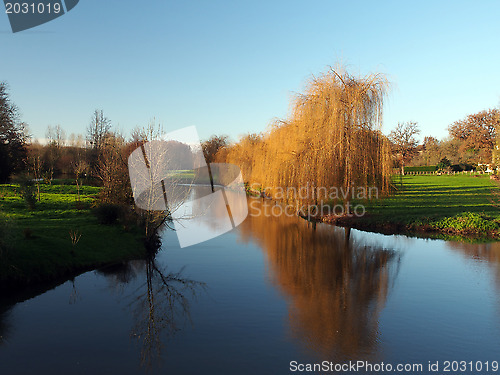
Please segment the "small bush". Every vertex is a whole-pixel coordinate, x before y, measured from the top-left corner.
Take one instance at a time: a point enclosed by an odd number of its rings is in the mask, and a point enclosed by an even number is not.
[[[111,225],[115,223],[120,216],[121,209],[120,206],[112,204],[103,204],[93,209],[93,212],[97,219],[100,224]]]
[[[445,157],[440,160],[440,161],[436,166],[438,170],[445,170],[451,167],[451,163],[450,160]]]
[[[20,186],[20,195],[24,200],[27,206],[30,210],[34,210],[37,202],[37,198],[36,189],[34,181],[30,178],[26,177],[22,177],[17,180]]]
[[[69,233],[73,248],[74,247],[78,244],[78,243],[81,238],[82,234],[79,230],[70,230]]]
[[[455,231],[474,232],[484,232],[495,231],[499,229],[499,224],[487,216],[474,213],[469,212],[461,214],[451,217],[445,218],[431,224],[433,227],[441,229],[450,229]]]
[[[451,166],[451,170],[454,171],[460,172],[463,171],[471,171],[475,168],[472,165],[463,163],[459,163],[461,164],[456,164]]]

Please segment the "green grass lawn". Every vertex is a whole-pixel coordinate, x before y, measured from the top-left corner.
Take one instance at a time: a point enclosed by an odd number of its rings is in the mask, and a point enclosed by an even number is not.
[[[145,251],[141,241],[142,236],[137,227],[126,231],[122,225],[118,224],[107,226],[100,224],[91,211],[91,206],[99,192],[99,187],[84,186],[80,189],[81,203],[77,208],[77,188],[73,185],[49,185],[41,184],[41,200],[32,211],[28,209],[19,192],[19,185],[0,185],[0,220],[7,221],[8,233],[12,233],[11,246],[0,258],[0,283],[8,281],[26,282],[53,278],[110,263],[142,256]],[[79,239],[78,243],[73,243],[70,233],[75,233]]]
[[[394,181],[396,188],[395,193],[389,197],[373,200],[366,205],[368,215],[362,220],[365,224],[380,225],[393,223],[403,225],[409,228],[426,227],[427,229],[462,232],[474,232],[478,234],[499,231],[500,209],[494,205],[494,201],[500,204],[500,196],[495,196],[494,191],[498,191],[498,185],[486,175],[475,177],[468,175],[417,175],[417,176],[404,176],[402,187],[398,176]]]

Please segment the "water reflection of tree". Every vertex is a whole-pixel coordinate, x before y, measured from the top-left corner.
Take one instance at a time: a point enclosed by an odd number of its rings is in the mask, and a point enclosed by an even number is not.
[[[190,321],[190,298],[195,297],[198,291],[205,288],[206,284],[182,277],[182,271],[174,273],[160,269],[155,261],[151,259],[146,262],[146,292],[138,294],[134,302],[136,306],[135,311],[136,325],[131,335],[142,342],[141,360],[144,366],[150,367],[156,358],[160,359],[162,346],[161,337],[162,332],[168,336],[175,334],[183,324]]]
[[[190,300],[207,287],[204,283],[184,277],[182,268],[179,272],[168,272],[166,268],[161,268],[153,255],[144,260],[131,262],[104,269],[98,272],[106,276],[112,289],[123,293],[123,284],[145,277],[145,282],[135,285],[130,306],[133,310],[135,325],[131,332],[131,337],[137,339],[141,346],[141,362],[144,367],[151,368],[155,362],[161,359],[164,340],[173,335],[183,327],[186,323],[191,322],[190,315]]]
[[[344,232],[335,228],[321,225],[315,228],[300,219],[282,216],[278,219],[260,216],[250,217],[240,226],[244,238],[256,240],[261,244],[268,258],[270,278],[284,294],[291,297],[289,316],[291,335],[318,354],[339,359],[366,357],[375,352],[377,339],[379,314],[385,303],[390,286],[399,267],[399,257],[396,252],[357,243],[355,239],[346,240]]]

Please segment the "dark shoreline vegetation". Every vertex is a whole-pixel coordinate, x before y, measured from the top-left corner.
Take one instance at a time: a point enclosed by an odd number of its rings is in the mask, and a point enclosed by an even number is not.
[[[94,206],[101,187],[84,185],[80,187],[80,199],[77,198],[77,186],[66,181],[54,181],[51,185],[41,184],[41,201],[36,203],[35,209],[30,210],[21,196],[19,185],[9,184],[0,185],[0,221],[2,235],[0,273],[0,289],[3,289],[71,277],[92,269],[132,259],[144,258],[147,253],[144,243],[144,234],[138,226],[117,218],[113,214],[99,215],[99,209]],[[102,224],[109,220],[109,225]]]

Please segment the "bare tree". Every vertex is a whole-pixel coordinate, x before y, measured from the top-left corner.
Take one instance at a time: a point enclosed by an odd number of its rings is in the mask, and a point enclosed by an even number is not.
[[[431,136],[425,136],[423,142],[416,149],[419,153],[415,155],[411,161],[411,166],[425,166],[436,165],[442,158],[441,153],[442,149],[441,144],[442,142],[435,138]]]
[[[389,133],[389,138],[393,144],[394,150],[400,162],[401,171],[401,175],[404,175],[404,168],[406,163],[411,159],[418,144],[418,140],[414,137],[420,133],[417,122],[408,121],[410,122],[399,122],[397,126],[394,130]]]
[[[95,110],[92,116],[90,124],[87,130],[87,140],[93,150],[101,150],[104,146],[105,141],[106,137],[111,130],[111,122],[108,118],[103,115],[103,110]]]
[[[78,160],[74,165],[75,183],[76,181],[77,191],[77,198],[79,202],[80,200],[80,190],[82,183],[80,179],[87,171],[89,166],[87,162],[83,160]]]
[[[41,160],[40,155],[37,154],[30,157],[29,158],[30,167],[32,170],[34,178],[36,183],[37,189],[37,198],[40,203],[41,198],[40,189],[40,183],[42,176],[42,164]]]
[[[60,125],[55,125],[57,126],[53,127],[49,125],[47,128],[46,135],[47,140],[49,145],[53,146],[58,149],[59,149],[64,146],[66,142],[65,137],[66,139],[66,134],[65,132]]]
[[[127,163],[128,151],[123,136],[113,133],[108,133],[102,147],[101,155],[96,166],[96,176],[101,180],[103,188],[100,193],[100,199],[102,203],[128,206],[132,200],[132,193],[129,179]]]
[[[69,146],[79,148],[83,148],[84,146],[84,142],[83,137],[81,134],[77,134],[71,133],[68,140]]]
[[[91,121],[87,129],[87,141],[90,148],[89,155],[89,163],[92,174],[97,175],[100,161],[103,157],[104,149],[105,148],[107,139],[111,132],[111,122],[104,114],[102,110],[95,110],[92,116]]]
[[[46,131],[47,146],[45,147],[44,160],[47,165],[46,170],[46,179],[51,183],[54,176],[54,171],[57,175],[56,166],[57,162],[61,155],[61,145],[58,139],[62,137],[62,130],[59,125],[59,127],[53,127],[49,125]]]

